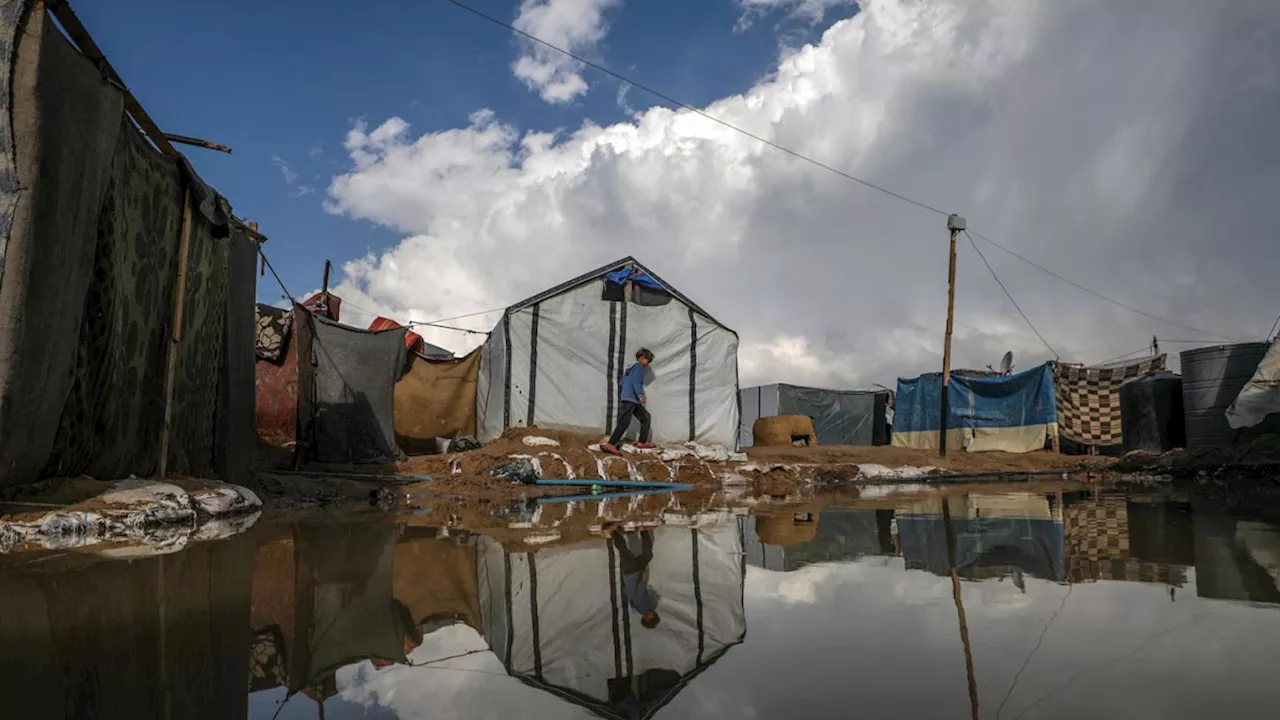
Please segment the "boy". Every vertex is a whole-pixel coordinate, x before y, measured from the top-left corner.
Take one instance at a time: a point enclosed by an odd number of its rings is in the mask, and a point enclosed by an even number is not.
[[[637,533],[623,533],[620,528],[620,523],[610,522],[602,526],[602,533],[608,538],[618,553],[624,594],[632,608],[641,615],[641,623],[644,628],[653,629],[662,621],[656,610],[661,598],[649,585],[649,565],[653,558],[653,536],[650,530],[639,531],[638,536],[641,547],[639,555],[634,552],[633,544],[637,537]]]
[[[645,370],[653,360],[653,354],[647,349],[642,347],[636,353],[636,363],[627,370],[620,383],[620,398],[621,402],[617,421],[608,442],[602,445],[601,449],[615,455],[620,454],[618,446],[629,427],[633,416],[641,422],[639,441],[634,447],[641,449],[647,449],[655,447],[650,441],[651,427],[651,417],[645,406],[647,402],[643,384]]]

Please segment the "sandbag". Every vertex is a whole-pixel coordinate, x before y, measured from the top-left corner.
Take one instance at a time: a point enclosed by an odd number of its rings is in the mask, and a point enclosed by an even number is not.
[[[754,447],[786,446],[801,441],[810,446],[816,446],[818,442],[812,418],[801,415],[782,415],[778,416],[758,418],[753,426]]]

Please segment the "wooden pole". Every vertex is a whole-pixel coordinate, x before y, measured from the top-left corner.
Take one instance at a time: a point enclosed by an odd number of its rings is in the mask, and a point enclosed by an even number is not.
[[[326,259],[324,265],[323,271],[322,292],[326,299],[326,306],[327,302],[331,265],[330,261]]]
[[[191,191],[187,189],[184,193],[184,201],[174,302],[170,342],[167,355],[163,425],[161,438],[158,477],[163,480],[166,476],[168,468],[168,451],[172,420],[172,409],[182,330],[187,275],[193,212]]]
[[[956,245],[958,229],[951,226],[950,233],[950,246],[948,280],[948,303],[945,333],[940,410],[939,441],[940,456],[945,457],[947,450],[947,424],[949,409],[949,385],[951,373],[951,352],[954,317],[955,283],[957,258]],[[949,219],[949,226],[953,224]]]
[[[965,661],[972,720],[979,720],[979,707],[975,673],[967,622],[963,603],[961,586],[956,565],[956,543],[949,506],[949,500],[945,495],[942,500],[942,513],[954,603],[956,608]]]
[[[173,142],[200,147],[229,154],[232,154],[232,149],[228,146],[197,138],[171,133],[163,133],[165,139]]]

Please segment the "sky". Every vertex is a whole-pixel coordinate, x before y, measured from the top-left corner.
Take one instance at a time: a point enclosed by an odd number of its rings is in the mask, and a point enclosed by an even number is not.
[[[436,320],[502,307],[617,258],[632,254],[739,334],[742,385],[779,381],[836,387],[866,386],[940,369],[946,312],[947,218],[831,173],[533,44],[442,0],[352,5],[321,0],[305,5],[228,0],[215,8],[152,0],[76,4],[81,20],[162,129],[233,146],[233,155],[186,150],[199,172],[270,238],[264,249],[293,296],[318,290],[324,259],[332,260],[345,322],[364,326],[375,312],[403,320]],[[974,243],[1047,343],[1033,334],[964,234],[959,243],[954,354],[956,367],[984,367],[1012,349],[1018,369],[1053,357],[1092,364],[1146,347],[1155,335],[1172,354],[1198,343],[1265,339],[1280,308],[1280,245],[1271,212],[1280,191],[1280,5],[1270,0],[1136,0],[863,0],[471,0],[474,7],[805,156],[967,220],[970,229],[1079,284],[1176,325],[1132,312],[1046,274],[979,238]],[[426,340],[461,353],[484,337],[430,328]],[[284,294],[269,274],[259,280],[258,301],[278,303]],[[491,313],[450,323],[487,332],[499,317]]]

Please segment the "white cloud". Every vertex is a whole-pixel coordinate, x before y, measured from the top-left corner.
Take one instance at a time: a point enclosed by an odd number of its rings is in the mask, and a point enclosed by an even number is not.
[[[1271,211],[1280,183],[1273,124],[1280,109],[1280,11],[1270,2],[1061,3],[1054,0],[877,0],[827,30],[819,42],[783,55],[775,73],[746,92],[710,104],[708,111],[771,140],[968,218],[971,227],[1079,282],[1155,313],[1232,338],[1261,338],[1280,307],[1272,270],[1280,260]],[[477,111],[465,127],[418,135],[400,118],[354,127],[345,140],[351,166],[329,185],[329,210],[395,228],[408,236],[395,247],[347,262],[339,292],[354,302],[399,317],[430,319],[501,306],[624,255],[634,254],[742,335],[742,383],[786,380],[843,386],[884,382],[939,367],[945,314],[947,249],[944,220],[820,170],[689,112],[650,107],[627,122],[554,133],[524,131],[488,110]],[[983,248],[1022,307],[1066,359],[1096,361],[1146,345],[1152,336],[1189,340],[1188,333],[1113,307],[1022,265],[995,248]],[[959,257],[955,365],[981,368],[1012,348],[1022,369],[1047,356],[965,242]],[[477,341],[441,332],[427,340],[459,351]],[[470,326],[488,330],[492,316]]]
[[[746,29],[759,17],[773,11],[786,10],[788,18],[811,23],[821,22],[829,9],[840,6],[855,5],[857,0],[737,0],[743,11],[735,28],[739,31]]]
[[[514,25],[518,29],[575,54],[591,53],[608,32],[608,25],[603,15],[606,11],[620,4],[620,0],[522,0]],[[588,84],[582,76],[580,63],[543,45],[522,39],[520,55],[512,66],[514,74],[548,103],[566,103],[587,92]]]
[[[271,160],[274,165],[276,165],[281,172],[286,185],[294,185],[297,181],[299,177],[298,173],[292,170],[285,160],[277,156],[272,156]]]

